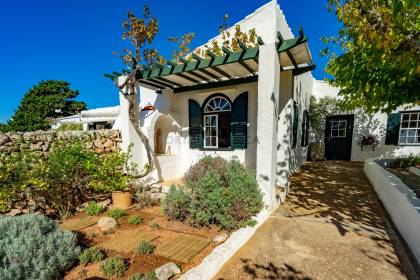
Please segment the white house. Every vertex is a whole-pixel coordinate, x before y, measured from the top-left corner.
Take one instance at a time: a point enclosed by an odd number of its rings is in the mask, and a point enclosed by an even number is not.
[[[400,156],[412,154],[420,155],[420,106],[401,106],[390,114],[382,113],[378,113],[369,115],[360,109],[333,116],[329,116],[326,123],[325,154],[326,159],[331,159],[359,161],[364,161],[369,158],[394,158]],[[322,81],[314,80],[313,95],[318,98],[329,97],[339,98],[338,93],[340,89],[334,87]],[[359,143],[361,136],[373,136],[378,142],[375,146],[366,146],[362,148]]]

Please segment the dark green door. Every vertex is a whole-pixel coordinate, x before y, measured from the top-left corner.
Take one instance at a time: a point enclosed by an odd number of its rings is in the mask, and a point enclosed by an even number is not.
[[[351,156],[352,140],[354,119],[354,115],[337,115],[335,116],[331,116],[326,118],[325,141],[325,156],[327,160],[350,160]]]

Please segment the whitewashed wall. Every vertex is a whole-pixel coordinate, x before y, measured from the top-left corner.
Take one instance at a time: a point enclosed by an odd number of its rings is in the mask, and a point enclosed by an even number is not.
[[[420,146],[411,146],[407,145],[405,146],[385,145],[385,140],[387,121],[387,114],[383,113],[378,113],[371,115],[366,114],[363,110],[359,109],[348,113],[355,115],[355,119],[354,126],[352,144],[351,161],[364,161],[369,158],[394,158],[402,155],[415,154],[420,155]],[[338,97],[339,88],[331,86],[324,81],[314,80],[313,94],[316,98],[329,97]],[[364,147],[362,151],[358,141],[361,135],[372,134],[376,136],[380,142],[373,151],[371,147]],[[420,106],[416,106],[408,109],[401,107],[397,108],[394,112],[403,111],[420,110]]]

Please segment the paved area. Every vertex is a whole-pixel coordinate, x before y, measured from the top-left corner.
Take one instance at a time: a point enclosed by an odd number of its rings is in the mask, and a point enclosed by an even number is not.
[[[275,211],[264,225],[259,228],[256,233],[221,270],[215,279],[287,279],[291,280],[306,279],[406,279],[397,256],[392,240],[397,238],[386,219],[376,196],[364,175],[361,164],[346,162],[317,162],[305,164],[300,173],[292,177],[292,185],[288,200]]]

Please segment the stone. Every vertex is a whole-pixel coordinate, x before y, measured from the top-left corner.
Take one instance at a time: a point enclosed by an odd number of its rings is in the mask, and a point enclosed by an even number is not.
[[[2,133],[0,133],[0,145],[2,145],[10,141],[8,136]]]
[[[101,140],[100,139],[96,139],[93,143],[95,147],[100,149],[104,147]]]
[[[161,192],[167,194],[165,193],[169,193],[170,189],[170,186],[164,185],[162,185],[161,188]]]
[[[97,224],[103,232],[104,231],[108,231],[114,229],[117,225],[117,221],[114,219],[110,217],[103,217],[98,220]]]
[[[228,234],[226,233],[222,233],[217,235],[213,238],[213,242],[216,244],[219,244],[225,242],[227,240],[228,236]]]
[[[19,215],[23,213],[22,210],[18,209],[12,209],[5,215],[10,216],[15,216]]]
[[[76,211],[81,212],[86,208],[89,202],[85,202],[80,205],[76,207]]]
[[[105,208],[109,205],[111,204],[111,200],[109,199],[107,199],[105,200],[97,203],[100,205]]]
[[[156,269],[155,268],[155,272],[157,279],[162,280],[167,280],[173,276],[181,273],[181,269],[173,262],[170,262],[166,264]]]
[[[164,198],[165,194],[163,193],[150,193],[150,197],[152,201],[152,202],[157,203],[155,202],[159,202]]]
[[[107,139],[104,144],[103,144],[105,148],[111,148],[114,144],[112,140],[108,139]]]

